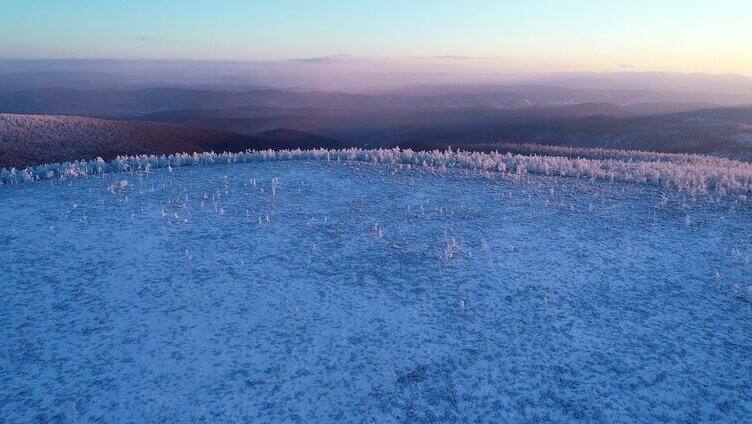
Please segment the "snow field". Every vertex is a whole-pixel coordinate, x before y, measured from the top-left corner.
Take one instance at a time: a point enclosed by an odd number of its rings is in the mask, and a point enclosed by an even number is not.
[[[752,413],[752,207],[738,196],[693,198],[692,193],[598,179],[531,176],[524,178],[479,178],[475,169],[519,160],[516,156],[392,151],[320,151],[123,159],[88,172],[90,178],[11,185],[0,188],[0,340],[0,416],[13,423],[36,420],[181,422],[192,421],[316,422],[547,421],[654,422],[744,422]],[[132,172],[106,173],[110,167],[122,167]],[[216,166],[180,166],[213,161]]]

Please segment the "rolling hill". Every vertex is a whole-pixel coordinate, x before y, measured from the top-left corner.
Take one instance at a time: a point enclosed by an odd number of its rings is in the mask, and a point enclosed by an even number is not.
[[[145,152],[173,152],[177,149],[199,150],[220,148],[234,150],[235,146],[296,147],[337,146],[430,148],[495,143],[499,141],[544,143],[557,145],[643,149],[674,152],[698,152],[752,159],[752,108],[748,106],[719,106],[712,102],[732,95],[711,96],[707,94],[643,90],[553,87],[529,85],[425,85],[374,94],[359,94],[271,89],[232,91],[164,87],[133,90],[45,88],[0,94],[0,112],[70,115],[123,120],[115,130],[108,128],[109,133],[126,134],[124,141],[107,135],[106,149],[95,142],[77,138],[81,132],[64,126],[47,132],[60,131],[72,152],[100,151],[105,156],[136,152],[126,146],[137,145]],[[323,136],[306,135],[294,140],[270,138],[263,133],[282,128],[299,131],[295,136],[310,132]],[[5,146],[5,155],[24,159],[11,163],[25,163],[42,157],[40,152],[25,152],[18,144],[12,152]],[[163,124],[186,126],[194,129],[166,129]],[[70,148],[72,139],[78,139],[79,146]],[[742,93],[735,101],[746,98]],[[71,131],[78,136],[69,137]]]
[[[240,91],[163,87],[132,90],[114,89],[92,89],[86,90],[55,87],[0,93],[0,112],[11,113],[64,114],[98,117],[131,118],[152,113],[187,110],[205,111],[210,110],[226,110],[247,107],[261,109],[279,109],[277,115],[288,114],[301,109],[336,111],[341,114],[354,113],[391,113],[437,111],[452,111],[468,109],[501,110],[523,109],[533,107],[572,106],[581,103],[608,103],[619,106],[631,106],[641,104],[667,104],[666,108],[674,111],[685,110],[689,107],[710,107],[714,105],[736,106],[742,104],[752,104],[752,95],[731,96],[726,94],[719,96],[697,93],[639,90],[579,89],[526,85],[482,85],[478,86],[436,86],[416,87],[377,94],[356,94],[339,92],[297,91],[274,89],[259,89]]]
[[[71,161],[96,158],[111,159],[119,155],[150,154],[166,154],[182,152],[228,151],[235,152],[251,149],[286,148],[339,147],[338,143],[330,139],[301,131],[281,130],[252,135],[150,122],[130,122],[74,116],[0,114],[0,167],[18,167],[46,163]]]

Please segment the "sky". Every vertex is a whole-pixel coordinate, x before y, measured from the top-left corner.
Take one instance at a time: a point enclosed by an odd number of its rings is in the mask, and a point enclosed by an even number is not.
[[[306,60],[310,63],[331,64],[361,63],[375,60],[405,69],[417,68],[471,72],[532,72],[646,70],[752,74],[752,24],[752,3],[748,0],[683,1],[665,0],[599,1],[584,0],[526,1],[329,0],[325,1],[279,0],[273,1],[199,0],[2,0],[0,19],[0,59],[35,59],[84,58],[221,60],[271,62]]]

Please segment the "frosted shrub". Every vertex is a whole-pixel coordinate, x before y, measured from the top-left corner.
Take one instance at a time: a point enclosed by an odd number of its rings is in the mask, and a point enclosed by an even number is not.
[[[453,259],[460,251],[460,245],[453,236],[447,243],[444,249],[444,259],[449,260]]]
[[[126,180],[121,180],[120,182],[111,184],[108,187],[108,191],[115,193],[128,189],[130,187],[130,183]]]
[[[210,165],[220,163],[245,163],[270,160],[330,160],[384,164],[398,168],[424,168],[441,171],[451,169],[472,170],[500,176],[515,182],[527,174],[606,180],[655,185],[687,192],[691,194],[746,195],[752,191],[752,164],[734,160],[707,156],[643,152],[601,149],[580,149],[532,145],[514,145],[516,150],[528,155],[495,152],[485,153],[456,150],[413,151],[409,149],[362,149],[354,148],[335,150],[322,149],[302,150],[266,150],[237,153],[195,153],[191,154],[123,156],[107,163],[100,160],[33,166],[20,171],[13,169],[0,169],[0,185],[46,179],[71,179],[96,174],[123,171],[143,172],[153,168],[171,169],[178,166]],[[543,157],[537,153],[550,154]]]

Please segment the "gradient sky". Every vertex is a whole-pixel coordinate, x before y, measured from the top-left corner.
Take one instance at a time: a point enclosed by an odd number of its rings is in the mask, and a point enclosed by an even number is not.
[[[110,1],[106,0],[2,0],[0,15],[0,58],[78,58],[187,59],[273,61],[341,55],[412,60],[430,56],[433,64],[445,59],[473,71],[534,72],[592,70],[662,70],[696,72],[739,73],[752,75],[752,4],[749,0],[681,1],[668,0],[594,1],[522,1],[332,0],[325,1],[153,0]]]

